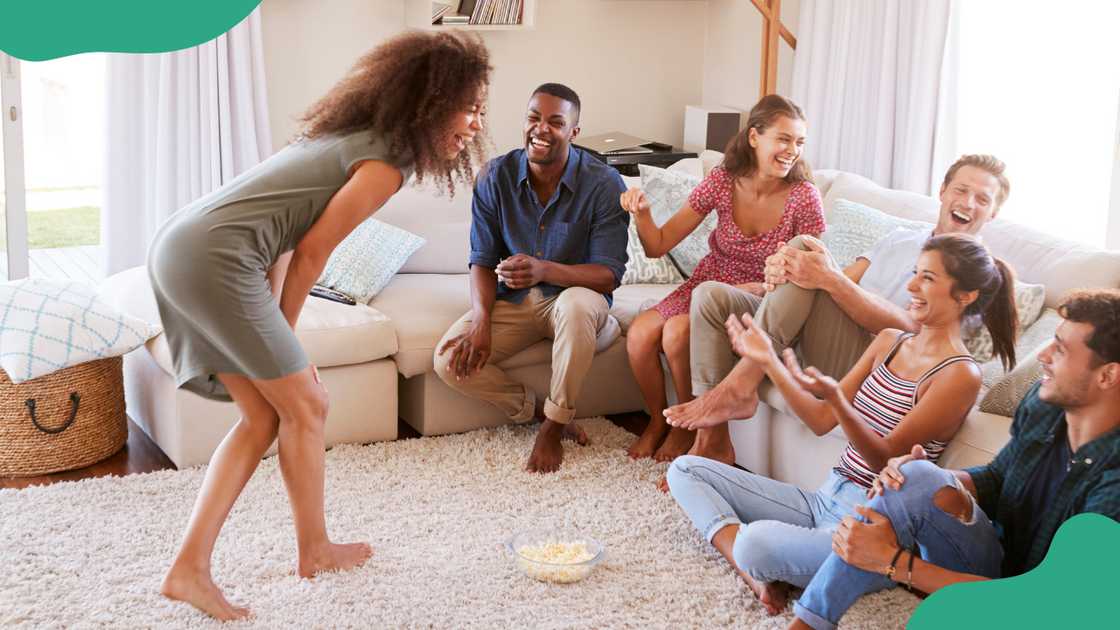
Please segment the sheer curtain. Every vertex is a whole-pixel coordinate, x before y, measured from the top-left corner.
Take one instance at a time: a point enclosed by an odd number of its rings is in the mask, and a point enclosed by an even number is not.
[[[110,54],[107,69],[107,133],[102,230],[107,275],[144,263],[148,245],[157,228],[175,211],[237,176],[271,154],[259,6],[247,18],[224,34],[197,47],[163,54]]]
[[[934,192],[940,186],[943,155],[954,155],[952,106],[955,92],[954,73],[948,70],[955,47],[947,44],[956,36],[954,0],[923,0],[919,2],[899,2],[895,0],[801,0],[791,97],[802,107],[810,121],[806,156],[813,167],[841,169],[861,174],[885,186],[925,193]]]

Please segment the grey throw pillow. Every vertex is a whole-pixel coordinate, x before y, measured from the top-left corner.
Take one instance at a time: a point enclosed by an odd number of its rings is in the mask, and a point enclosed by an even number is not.
[[[642,183],[641,187],[651,205],[651,215],[656,224],[662,225],[686,203],[692,191],[703,179],[687,173],[672,171],[645,165],[639,165]],[[698,263],[709,251],[708,240],[717,223],[718,212],[709,212],[698,227],[669,252],[669,256],[685,277],[690,276]]]
[[[1062,320],[1055,309],[1046,309],[1034,324],[1024,331],[1017,344],[1018,364],[1012,371],[1004,373],[996,360],[984,365],[985,382],[991,380],[991,385],[981,399],[979,407],[981,411],[1006,416],[1012,416],[1026,392],[1041,378],[1042,372],[1038,357],[1039,352],[1050,343],[1056,330]]]
[[[631,218],[628,230],[628,240],[627,247],[628,259],[621,284],[676,284],[684,282],[684,278],[668,256],[652,259],[646,256],[638,234],[635,221]]]
[[[1018,313],[1018,332],[1021,336],[1024,331],[1038,320],[1042,312],[1045,301],[1045,289],[1044,285],[1023,283],[1015,281],[1015,300]],[[991,360],[994,356],[993,342],[990,333],[980,322],[978,318],[962,329],[962,340],[974,358],[981,363]]]

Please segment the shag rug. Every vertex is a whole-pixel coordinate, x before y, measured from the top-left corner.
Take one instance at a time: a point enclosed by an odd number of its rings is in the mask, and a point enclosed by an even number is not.
[[[222,530],[213,562],[215,578],[232,602],[252,608],[253,618],[224,627],[299,628],[451,627],[510,628],[706,627],[783,628],[793,619],[790,612],[770,618],[728,564],[701,538],[671,498],[654,487],[666,466],[629,460],[624,451],[634,437],[603,418],[580,421],[593,440],[589,447],[568,444],[562,471],[546,476],[522,472],[536,427],[513,426],[448,436],[333,448],[327,455],[327,509],[329,530],[336,542],[368,540],[376,551],[370,562],[357,570],[305,580],[293,575],[296,554],[292,521],[276,457],[263,461]],[[157,589],[178,545],[205,470],[196,468],[0,491],[0,623],[1,627],[68,628],[215,627],[219,625],[188,605],[163,599]],[[539,584],[520,573],[503,548],[515,531],[557,525],[575,526],[605,543],[607,558],[586,581],[568,585]],[[842,621],[846,628],[902,628],[919,600],[897,589],[863,598]]]

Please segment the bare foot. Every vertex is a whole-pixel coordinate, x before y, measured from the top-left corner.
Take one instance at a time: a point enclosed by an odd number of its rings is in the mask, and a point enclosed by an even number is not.
[[[373,554],[372,547],[365,543],[358,543],[340,544],[328,543],[326,547],[319,550],[311,551],[305,555],[301,554],[298,565],[298,573],[300,577],[311,578],[321,573],[333,571],[345,571],[363,565]]]
[[[563,456],[563,449],[561,441],[566,431],[565,425],[560,424],[551,420],[545,420],[538,431],[534,446],[525,468],[529,472],[551,473],[559,469]]]
[[[581,446],[586,446],[590,444],[590,440],[583,428],[573,421],[564,426],[563,435],[563,439],[572,441]]]
[[[669,433],[664,442],[652,457],[656,462],[670,462],[678,457],[687,453],[692,446],[696,437],[696,432],[674,427]]]
[[[214,583],[208,572],[194,571],[173,565],[165,577],[160,589],[160,593],[170,599],[187,603],[216,619],[223,621],[230,621],[249,617],[250,613],[248,608],[232,606]]]
[[[746,572],[739,572],[759,601],[763,605],[770,616],[781,614],[788,605],[789,585],[783,582],[774,582],[764,583],[751,578]]]
[[[627,452],[628,456],[633,459],[639,459],[652,457],[663,439],[669,432],[671,428],[660,414],[653,414],[640,436],[632,443]]]
[[[689,402],[668,408],[665,412],[666,421],[672,426],[692,430],[712,427],[732,420],[752,417],[757,409],[758,398],[756,393],[745,394],[736,392],[732,384],[725,382]]]
[[[714,429],[701,429],[695,432],[695,440],[686,454],[703,457],[731,465],[735,464],[735,451],[726,427],[718,427]],[[662,475],[658,482],[658,489],[664,493],[669,493],[669,488],[666,477]]]

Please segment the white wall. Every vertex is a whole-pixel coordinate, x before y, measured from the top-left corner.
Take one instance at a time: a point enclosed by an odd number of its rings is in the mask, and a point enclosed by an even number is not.
[[[684,105],[700,102],[707,77],[704,63],[708,0],[540,0],[535,30],[481,33],[491,52],[494,69],[490,93],[490,134],[499,152],[521,145],[521,123],[529,91],[544,81],[567,83],[580,94],[583,105],[581,121],[584,134],[616,130],[677,144],[682,141]],[[362,52],[405,28],[405,0],[264,0],[261,5],[271,124],[275,148],[284,146],[298,129],[298,116],[342,75]],[[747,91],[758,91],[756,76]],[[755,12],[748,0],[735,0]]]
[[[759,100],[760,92],[763,22],[759,12],[749,0],[708,0],[707,33],[705,45],[704,81],[702,93],[703,104],[728,106],[748,110]],[[776,89],[779,94],[788,95],[793,66],[793,51],[784,40],[779,39],[778,79]],[[782,21],[790,32],[797,35],[800,0],[783,0],[781,11]]]

